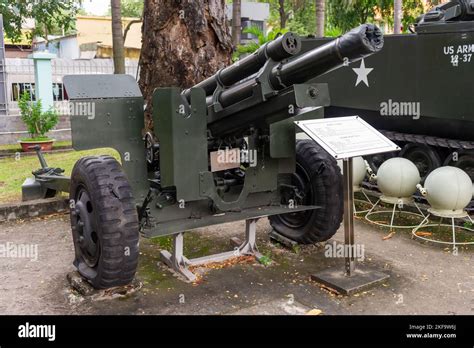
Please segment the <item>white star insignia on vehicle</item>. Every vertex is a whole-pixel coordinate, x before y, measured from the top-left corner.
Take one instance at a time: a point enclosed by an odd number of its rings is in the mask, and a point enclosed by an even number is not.
[[[361,64],[359,68],[353,68],[354,71],[357,75],[357,80],[355,86],[357,86],[360,84],[358,83],[364,82],[367,87],[369,87],[368,76],[369,73],[372,72],[373,68],[366,68],[365,65],[365,61],[363,58],[361,61]]]

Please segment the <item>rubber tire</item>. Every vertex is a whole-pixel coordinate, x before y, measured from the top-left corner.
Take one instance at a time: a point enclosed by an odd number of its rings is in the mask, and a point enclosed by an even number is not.
[[[430,173],[435,169],[442,165],[441,159],[436,150],[432,147],[427,145],[421,144],[415,144],[411,143],[405,145],[402,149],[399,156],[407,159],[411,161],[416,165],[415,161],[413,160],[411,155],[415,154],[420,153],[425,156],[425,158],[429,161],[431,165],[430,169],[428,169],[426,173],[420,173],[422,183]]]
[[[331,238],[337,231],[341,224],[343,216],[343,178],[339,167],[336,160],[331,156],[315,142],[311,140],[298,140],[296,144],[296,161],[311,177],[311,184],[314,195],[312,204],[320,206],[322,208],[313,210],[305,226],[301,229],[297,230],[285,224],[281,219],[281,215],[270,216],[269,220],[272,227],[276,232],[288,238],[301,244],[310,244],[325,241]]]
[[[77,191],[81,189],[87,191],[92,205],[92,213],[98,238],[100,242],[99,246],[100,254],[95,268],[88,266],[85,262],[78,243],[77,217],[71,208],[71,224],[75,249],[75,257],[74,264],[80,273],[94,288],[103,289],[130,284],[134,278],[138,264],[139,248],[139,230],[138,217],[130,185],[121,166],[112,156],[90,156],[79,159],[74,166],[71,177],[70,199],[75,200]]]
[[[392,153],[382,153],[384,154],[379,154],[368,156],[364,156],[364,158],[368,163],[373,172],[376,174],[381,164],[389,159],[394,158],[396,154]]]
[[[443,164],[445,166],[452,166],[461,169],[467,173],[474,182],[474,170],[471,168],[474,168],[474,151],[470,150],[466,150],[464,151],[460,151],[458,154],[458,160],[456,161],[453,160],[453,154],[451,153],[447,156]],[[466,167],[466,163],[471,170],[467,171],[465,167]]]

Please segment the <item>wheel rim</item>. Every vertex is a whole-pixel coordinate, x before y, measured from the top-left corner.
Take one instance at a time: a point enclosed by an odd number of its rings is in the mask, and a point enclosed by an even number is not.
[[[433,162],[429,156],[422,151],[415,150],[408,153],[404,156],[403,157],[413,162],[418,169],[419,173],[422,178],[426,177],[431,171],[435,169],[435,166]]]
[[[472,180],[474,181],[474,155],[464,155],[460,157],[458,161],[454,162],[453,161],[453,166],[457,167],[457,168],[461,169],[467,173],[471,179]]]
[[[367,160],[370,165],[370,166],[375,173],[376,173],[381,165],[387,160],[394,157],[394,155],[390,153],[386,153],[388,154],[377,154],[369,156],[366,157]]]
[[[146,161],[150,164],[152,164],[154,159],[153,156],[153,141],[151,135],[147,133],[145,137],[145,151]]]
[[[89,194],[85,188],[81,187],[77,192],[75,205],[76,217],[75,226],[76,224],[77,238],[77,242],[85,263],[90,267],[94,267],[97,265],[100,255],[100,240],[98,236],[94,222],[94,208]]]
[[[295,185],[299,191],[304,193],[303,199],[297,199],[296,205],[313,205],[313,189],[310,183],[310,177],[301,165],[297,164],[296,172],[292,176],[292,185]],[[295,229],[301,228],[305,226],[310,218],[312,211],[301,211],[303,212],[288,213],[279,215],[281,222],[290,228]]]

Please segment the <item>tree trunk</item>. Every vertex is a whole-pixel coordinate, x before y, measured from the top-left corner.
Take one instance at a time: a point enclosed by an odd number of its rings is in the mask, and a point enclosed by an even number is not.
[[[394,34],[399,34],[401,33],[402,23],[402,18],[403,14],[402,9],[402,0],[394,0]]]
[[[279,0],[279,6],[280,24],[280,29],[284,29],[286,26],[286,22],[288,18],[288,15],[285,10],[285,0]]]
[[[232,42],[234,46],[235,47],[236,47],[240,44],[241,36],[241,0],[234,0],[232,6]]]
[[[316,37],[324,37],[325,33],[325,0],[315,0],[316,10]]]
[[[210,76],[231,63],[232,46],[231,39],[225,16],[225,0],[145,0],[144,20],[142,30],[143,34],[139,85],[147,103],[146,118],[146,129],[152,129],[151,112],[151,98],[155,88],[175,86],[183,88],[188,88]]]
[[[125,53],[123,32],[121,16],[121,0],[111,0],[112,27],[113,47],[114,73],[117,74],[125,74]]]

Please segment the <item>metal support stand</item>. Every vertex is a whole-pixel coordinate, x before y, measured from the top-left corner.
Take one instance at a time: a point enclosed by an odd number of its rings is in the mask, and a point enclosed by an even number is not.
[[[414,228],[418,225],[394,225],[395,216],[397,211],[397,206],[399,215],[412,216],[417,217],[421,219],[425,219],[425,215],[415,201],[411,197],[405,198],[398,198],[381,196],[377,201],[370,211],[365,215],[365,219],[369,222],[376,225],[389,228],[391,233],[394,228],[401,229]],[[390,224],[385,223],[375,220],[375,217],[383,215],[384,214],[391,214]],[[388,203],[393,205],[393,210],[375,210],[377,206],[379,206],[380,202]],[[418,211],[418,213],[405,210],[402,210],[404,206],[408,205],[410,204],[414,205]]]
[[[64,170],[60,168],[53,168],[48,166],[41,149],[41,145],[37,145],[29,147],[35,150],[41,166],[41,168],[32,172],[35,178],[27,178],[22,185],[22,200],[26,201],[45,198],[52,197],[58,192],[69,192],[70,182],[70,178],[63,176]]]
[[[207,264],[213,262],[221,262],[233,258],[245,255],[254,255],[258,261],[264,256],[259,253],[256,244],[256,223],[258,219],[250,219],[246,221],[246,237],[244,242],[240,242],[237,238],[232,238],[231,243],[236,246],[234,250],[192,259],[187,259],[183,252],[184,246],[184,232],[179,233],[174,235],[172,253],[166,250],[161,250],[160,255],[161,259],[166,265],[191,282],[196,281],[197,279],[196,275],[189,270],[188,266],[195,266]]]
[[[383,273],[366,267],[360,269],[356,269],[355,251],[354,222],[354,202],[352,176],[353,178],[352,165],[352,158],[348,158],[343,160],[344,186],[344,241],[345,245],[350,247],[344,249],[349,251],[345,256],[345,268],[344,273],[337,269],[329,269],[312,275],[311,278],[315,281],[335,290],[337,292],[346,295],[356,292],[387,279],[389,275]]]
[[[354,201],[353,178],[353,160],[354,159],[350,158],[343,161],[344,185],[344,237],[345,245],[349,245],[349,255],[346,255],[345,260],[345,271],[347,276],[352,276],[355,270],[354,239],[354,206],[353,199]]]
[[[442,214],[437,215],[431,211],[420,224],[412,230],[413,237],[426,241],[435,243],[451,245],[453,246],[453,251],[457,250],[457,245],[473,245],[474,242],[456,242],[456,228],[470,232],[474,232],[474,229],[463,226],[456,226],[455,219],[459,219],[466,218],[474,225],[474,222],[467,212],[465,214],[457,216],[449,216]],[[418,234],[420,228],[425,228],[428,227],[450,227],[452,232],[452,242],[438,240],[431,238],[429,238],[419,235]],[[429,221],[431,214],[441,218],[438,224],[434,223],[430,224]],[[444,224],[441,223],[444,218],[450,219],[452,223],[448,224],[444,223]]]
[[[353,207],[355,216],[357,216],[357,214],[363,214],[368,212],[372,209],[374,205],[370,198],[368,196],[364,189],[360,187],[356,187],[355,189],[354,187],[354,193],[359,192],[364,196],[366,200],[354,198]],[[364,204],[368,204],[370,207],[370,209],[358,210],[357,209],[355,204],[356,202],[360,202]]]

